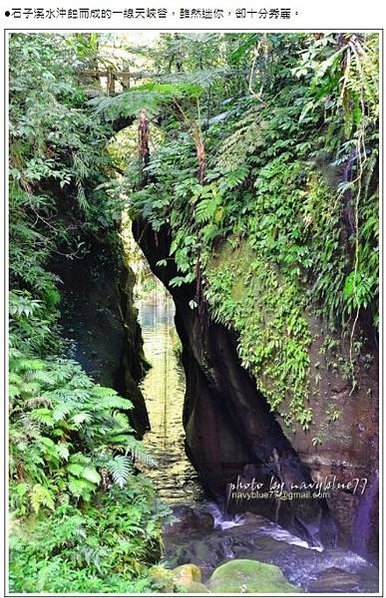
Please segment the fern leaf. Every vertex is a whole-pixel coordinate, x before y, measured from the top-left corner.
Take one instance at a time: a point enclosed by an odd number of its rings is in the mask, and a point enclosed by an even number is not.
[[[72,446],[68,443],[63,442],[59,442],[57,446],[57,450],[59,457],[63,459],[64,460],[68,460],[70,453],[69,447]]]
[[[54,424],[51,411],[47,408],[40,408],[33,410],[31,413],[31,418],[36,421],[47,426],[52,427]]]
[[[126,455],[130,454],[135,462],[136,463],[142,464],[148,467],[156,467],[157,463],[156,459],[145,449],[142,442],[133,437],[129,437],[128,441],[126,445]]]
[[[91,482],[83,478],[77,478],[70,476],[69,483],[68,487],[70,491],[74,496],[79,498],[81,497],[86,500],[89,500],[91,491],[92,493],[95,489],[95,485]]]
[[[133,408],[133,405],[131,401],[127,399],[124,399],[118,396],[107,396],[100,400],[102,406],[107,409],[116,409],[129,410]]]
[[[92,417],[90,413],[86,412],[80,412],[71,418],[71,420],[75,425],[79,426],[84,423],[89,423],[92,421]]]
[[[34,511],[38,513],[42,505],[48,508],[54,512],[55,508],[53,496],[50,490],[40,484],[35,484],[32,489],[30,496],[31,504]]]
[[[77,463],[71,463],[67,465],[66,470],[73,475],[77,477],[81,477],[84,470],[84,466]]]
[[[100,481],[101,481],[101,477],[97,471],[94,467],[85,467],[83,470],[82,475],[81,473],[82,477],[83,478],[94,484],[99,485]]]
[[[108,462],[108,470],[111,475],[114,482],[115,483],[122,488],[125,486],[132,471],[132,464],[130,459],[126,456],[118,455]]]

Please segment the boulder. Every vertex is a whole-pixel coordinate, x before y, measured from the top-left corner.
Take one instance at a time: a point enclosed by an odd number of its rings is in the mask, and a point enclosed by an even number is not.
[[[191,594],[195,594],[210,593],[210,590],[202,583],[197,582],[193,582],[186,587],[187,591],[187,593]]]
[[[198,511],[188,506],[182,505],[177,505],[172,508],[174,521],[164,527],[164,535],[171,535],[183,533],[191,533],[203,531],[211,531],[214,527],[214,518],[210,513]]]
[[[284,577],[279,567],[255,560],[241,559],[236,559],[222,565],[215,570],[209,580],[208,587],[212,593],[229,593],[233,594],[242,593],[278,593],[282,594],[291,593],[297,593],[301,590],[288,582]]]
[[[160,592],[174,593],[174,587],[175,589],[173,576],[171,571],[161,566],[154,566],[149,570],[149,575],[153,583]]]
[[[341,593],[349,593],[358,591],[359,577],[357,574],[348,572],[337,567],[331,567],[324,570],[310,585],[308,589],[310,592],[317,593],[329,593],[333,591]]]
[[[197,565],[193,564],[185,564],[176,568],[171,571],[173,580],[176,585],[181,586],[187,586],[194,582],[200,583],[202,578],[201,570]]]
[[[200,568],[194,564],[188,563],[177,567],[171,570],[159,565],[151,568],[149,573],[153,583],[159,591],[158,592],[172,594],[178,592],[181,590],[191,593],[207,593],[209,590],[201,583],[202,575]]]

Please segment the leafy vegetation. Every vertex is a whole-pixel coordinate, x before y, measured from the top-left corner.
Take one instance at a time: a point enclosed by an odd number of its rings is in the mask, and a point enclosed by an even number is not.
[[[131,402],[118,396],[112,389],[100,387],[84,374],[79,365],[71,361],[60,358],[43,360],[31,358],[15,349],[10,350],[10,404],[12,421],[10,462],[12,479],[11,488],[12,507],[15,513],[25,516],[32,510],[38,513],[42,505],[53,511],[58,503],[88,501],[102,482],[101,470],[122,488],[132,478],[135,461],[144,461],[150,465],[153,461],[133,436],[126,412],[133,407]]]
[[[114,72],[96,34],[12,34],[10,41],[10,173],[9,190],[10,234],[10,347],[9,356],[10,418],[9,422],[11,539],[10,582],[12,592],[145,592],[159,589],[149,576],[149,566],[160,558],[161,523],[168,510],[158,502],[153,487],[138,471],[142,463],[153,463],[128,423],[131,401],[95,383],[67,354],[60,328],[61,282],[52,272],[52,262],[59,254],[73,260],[86,253],[85,235],[107,239],[117,252],[129,252],[124,229],[130,217],[141,215],[156,233],[167,226],[172,238],[169,255],[159,257],[160,269],[173,260],[179,269],[170,286],[196,285],[197,294],[189,307],[207,311],[211,317],[237,333],[239,357],[274,410],[290,425],[311,426],[313,392],[310,359],[314,321],[322,322],[326,339],[319,353],[346,346],[346,359],[340,366],[355,393],[357,360],[369,329],[373,334],[378,324],[378,34],[237,33],[163,34],[149,48],[127,48],[131,60],[138,55],[147,69],[128,87],[113,95],[88,81],[84,71],[102,66]],[[138,155],[137,117],[150,119],[150,156]],[[340,406],[333,404],[326,413],[327,423],[340,417]],[[322,441],[323,431],[313,437],[315,447]]]
[[[378,188],[377,177],[378,151],[378,36],[373,34],[247,34],[163,36],[158,52],[158,64],[164,55],[170,57],[159,84],[175,82],[176,92],[172,102],[162,106],[162,129],[165,137],[153,153],[145,185],[135,192],[130,171],[120,187],[129,194],[132,210],[150,221],[155,231],[167,225],[174,234],[169,256],[176,261],[180,274],[170,283],[177,286],[192,282],[200,270],[205,300],[209,302],[212,317],[235,329],[239,337],[239,353],[243,363],[251,372],[273,408],[281,413],[289,425],[299,421],[306,430],[313,419],[310,398],[309,349],[312,339],[310,320],[317,317],[349,347],[347,361],[353,392],[355,388],[355,366],[361,334],[361,316],[378,326]],[[124,103],[127,111],[134,91],[102,102],[104,111],[113,111]],[[182,88],[182,83],[193,82],[201,88],[201,93]],[[148,98],[151,115],[157,94]],[[199,39],[203,45],[199,53],[197,46]],[[195,306],[203,299],[197,296]]]
[[[154,506],[154,490],[141,476],[137,476],[123,489],[116,488],[107,493],[99,493],[98,499],[85,510],[65,503],[57,507],[51,516],[29,523],[30,529],[23,529],[15,522],[10,544],[12,558],[10,569],[10,588],[12,592],[44,592],[123,593],[155,591],[156,587],[149,579],[146,566],[159,557],[159,521],[166,512]]]
[[[85,90],[80,81],[80,71],[95,54],[97,48],[93,37],[28,34],[14,34],[10,42],[10,292],[9,407],[10,479],[9,494],[11,525],[10,550],[10,589],[14,592],[74,592],[145,591],[151,588],[147,573],[148,564],[159,560],[161,540],[161,523],[168,510],[158,503],[153,486],[138,472],[142,462],[154,466],[154,461],[136,438],[127,416],[133,405],[113,390],[96,384],[77,363],[67,358],[59,326],[61,282],[50,270],[51,261],[60,253],[74,260],[87,250],[82,239],[88,234],[102,235],[119,245],[119,211],[102,187],[113,171],[105,145],[111,136],[110,128],[96,119],[88,106]]]

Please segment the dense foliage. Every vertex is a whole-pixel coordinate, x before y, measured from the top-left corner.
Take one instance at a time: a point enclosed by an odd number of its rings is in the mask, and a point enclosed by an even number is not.
[[[178,33],[160,35],[157,42],[145,48],[128,48],[131,66],[139,55],[146,68],[130,88],[112,96],[84,79],[84,70],[115,64],[101,52],[96,34],[12,34],[10,42],[10,349],[9,354],[10,418],[9,422],[11,539],[10,576],[12,592],[136,592],[157,590],[148,577],[148,565],[158,559],[161,545],[160,522],[166,512],[148,481],[137,471],[141,462],[153,462],[134,435],[127,418],[132,402],[97,384],[67,355],[59,324],[61,281],[52,273],[51,263],[58,254],[75,259],[86,251],[81,235],[104,237],[120,252],[119,225],[140,214],[156,231],[168,226],[173,238],[169,256],[160,256],[159,267],[174,259],[179,271],[171,286],[195,283],[198,295],[189,303],[237,333],[240,360],[256,379],[257,386],[288,425],[300,424],[306,431],[312,423],[312,386],[310,372],[310,350],[316,326],[325,330],[324,350],[339,343],[346,349],[340,366],[355,393],[357,361],[368,336],[376,333],[378,320],[378,34]],[[138,151],[137,117],[150,118],[150,160]],[[117,121],[132,126],[113,136]],[[329,417],[336,420],[338,411],[333,407]]]
[[[163,137],[152,156],[146,185],[134,194],[136,165],[128,173],[120,189],[129,194],[132,209],[150,221],[155,231],[164,225],[170,226],[174,237],[170,253],[181,273],[171,283],[177,286],[190,282],[201,272],[204,297],[209,303],[212,316],[238,332],[240,357],[275,410],[281,413],[288,424],[299,422],[307,429],[312,421],[309,348],[312,338],[312,320],[322,318],[330,335],[345,340],[348,347],[342,369],[354,392],[356,383],[355,366],[358,353],[365,339],[358,324],[362,317],[377,327],[378,259],[378,35],[348,34],[246,34],[165,35],[154,52],[156,70],[162,63],[165,73],[155,81],[118,96],[97,101],[98,109],[110,118],[137,113],[137,101],[153,115],[162,114],[158,121]]]
[[[10,301],[9,402],[10,480],[9,496],[12,527],[10,546],[10,587],[12,591],[61,592],[135,591],[149,586],[146,576],[146,564],[158,559],[160,547],[160,522],[166,511],[158,504],[153,487],[136,471],[141,462],[154,463],[135,436],[127,418],[132,404],[112,390],[96,384],[77,363],[67,358],[58,323],[60,308],[60,280],[51,273],[50,264],[55,255],[63,253],[70,258],[80,256],[84,250],[80,232],[118,239],[116,216],[107,196],[100,187],[112,171],[105,146],[112,132],[96,119],[86,105],[87,97],[79,79],[79,72],[95,54],[95,40],[86,36],[30,35],[11,35],[10,48]]]
[[[65,503],[56,507],[52,515],[15,528],[12,533],[10,543],[11,554],[10,587],[13,592],[97,593],[102,592],[125,593],[153,591],[157,589],[150,580],[144,564],[153,562],[159,555],[159,519],[163,514],[162,508],[156,512],[152,506],[154,502],[154,490],[142,477],[136,476],[122,489],[114,488],[108,493],[99,493],[97,499],[85,509],[80,509],[71,504]]]

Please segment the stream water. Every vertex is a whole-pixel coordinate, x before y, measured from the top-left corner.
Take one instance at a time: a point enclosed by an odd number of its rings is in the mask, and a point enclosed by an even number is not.
[[[198,481],[196,472],[186,456],[184,445],[184,432],[182,424],[182,415],[185,387],[185,376],[178,356],[179,342],[174,325],[174,305],[170,296],[160,283],[156,283],[156,289],[137,302],[138,313],[144,342],[145,355],[151,366],[141,386],[145,399],[150,421],[151,429],[145,436],[144,443],[157,461],[157,468],[147,470],[147,476],[151,478],[157,489],[158,495],[170,504],[191,504],[203,499],[203,491]]]
[[[369,486],[363,496],[361,497],[357,514],[352,533],[352,537],[353,545],[357,553],[366,558],[368,552],[369,537],[371,528],[371,517],[374,504],[379,487],[379,479],[378,472],[376,472]]]
[[[205,580],[219,564],[235,558],[251,558],[278,565],[290,582],[304,591],[322,593],[372,593],[378,591],[378,572],[375,566],[356,553],[339,548],[329,549],[309,547],[305,541],[291,534],[286,530],[262,517],[249,514],[232,518],[222,513],[217,505],[207,500],[198,480],[196,473],[185,454],[182,415],[185,383],[183,371],[178,358],[179,345],[174,326],[174,305],[168,293],[157,283],[156,289],[137,302],[144,343],[145,356],[152,366],[142,383],[142,387],[149,415],[151,430],[145,435],[144,442],[157,460],[159,466],[146,472],[155,484],[159,496],[172,505],[188,505],[197,511],[210,512],[214,519],[214,529],[193,530],[192,534],[180,533],[165,537],[166,560],[172,566],[191,562],[201,566]]]

